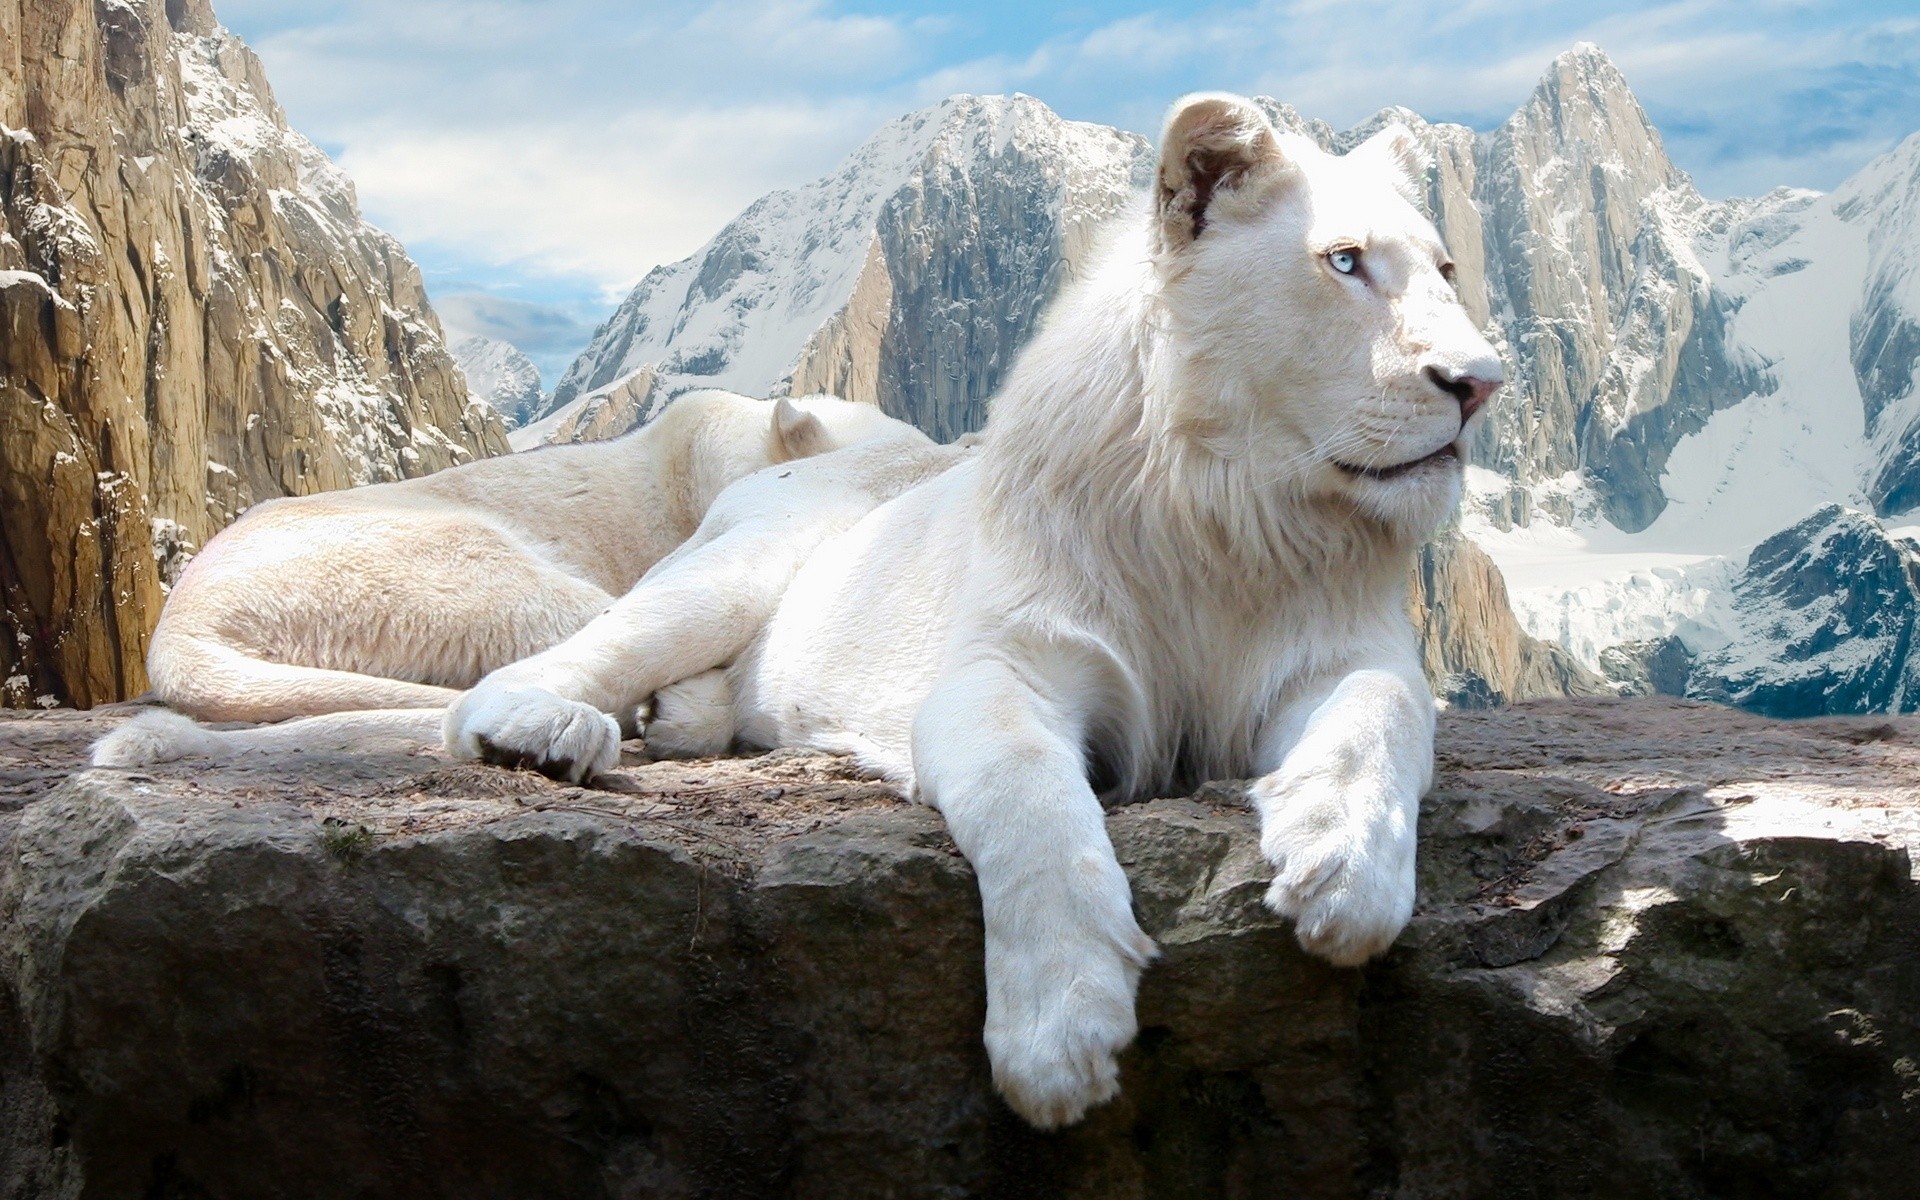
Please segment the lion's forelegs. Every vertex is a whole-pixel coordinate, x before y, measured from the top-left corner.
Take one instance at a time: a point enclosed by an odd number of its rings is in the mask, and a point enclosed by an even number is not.
[[[1041,695],[1004,664],[989,659],[950,671],[937,683],[914,721],[913,758],[919,796],[940,810],[978,877],[984,914],[988,1006],[985,1039],[996,1085],[1016,1112],[1043,1129],[1071,1123],[1118,1090],[1116,1055],[1137,1033],[1134,1002],[1140,972],[1155,950],[1132,914],[1129,887],[1107,835],[1102,808],[1085,778],[1078,718],[1057,700]]]
[[[1414,864],[1419,800],[1432,778],[1435,713],[1432,697],[1416,666],[1359,670],[1326,682],[1283,710],[1263,740],[1261,769],[1252,793],[1261,818],[1263,852],[1276,869],[1266,903],[1296,923],[1296,935],[1304,948],[1339,965],[1356,965],[1386,950],[1410,918],[1415,894]]]
[[[546,651],[491,673],[449,709],[445,730],[446,747],[457,756],[523,764],[577,780],[611,767],[618,757],[619,729],[609,714],[627,712],[665,686],[724,665],[738,656],[767,623],[804,556],[783,530],[742,527],[667,559],[625,596],[568,640]]]

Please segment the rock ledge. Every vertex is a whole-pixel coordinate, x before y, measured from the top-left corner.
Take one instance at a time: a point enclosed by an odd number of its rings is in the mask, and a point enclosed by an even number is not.
[[[816,755],[625,766],[593,790],[448,761],[415,746],[234,767],[72,772],[85,742],[119,715],[55,712],[0,721],[0,1195],[11,1197],[1090,1197],[1890,1197],[1920,1174],[1920,970],[1920,720],[1836,719],[1793,724],[1652,698],[1556,702],[1442,717],[1440,779],[1423,812],[1422,905],[1398,947],[1366,971],[1338,971],[1307,958],[1258,902],[1267,875],[1236,786],[1114,810],[1109,819],[1145,925],[1165,950],[1141,990],[1142,1038],[1124,1059],[1124,1097],[1064,1134],[1032,1133],[991,1096],[981,1047],[980,929],[971,875],[936,818]]]

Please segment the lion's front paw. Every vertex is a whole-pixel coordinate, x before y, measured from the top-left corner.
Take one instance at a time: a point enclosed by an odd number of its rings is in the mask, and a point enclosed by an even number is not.
[[[984,1038],[997,1088],[1017,1114],[1039,1129],[1052,1129],[1079,1121],[1089,1109],[1111,1099],[1118,1091],[1117,1054],[1132,1041],[1137,1031],[1134,1003],[1140,971],[1155,953],[1153,942],[1134,925],[1129,911],[1124,930],[1067,932],[1028,928],[1021,940],[991,938],[988,955],[988,1013]]]
[[[613,718],[593,708],[534,687],[488,688],[484,684],[468,693],[449,710],[444,731],[447,748],[455,756],[517,767],[530,767],[552,777],[578,783],[612,768],[619,760],[620,728]]]
[[[1297,939],[1307,951],[1341,966],[1356,966],[1387,950],[1411,917],[1415,895],[1414,853],[1417,800],[1376,794],[1380,789],[1362,784],[1341,785],[1324,777],[1309,777],[1289,783],[1262,781],[1254,792],[1262,813],[1262,851],[1276,870],[1265,901],[1272,910],[1295,921]]]

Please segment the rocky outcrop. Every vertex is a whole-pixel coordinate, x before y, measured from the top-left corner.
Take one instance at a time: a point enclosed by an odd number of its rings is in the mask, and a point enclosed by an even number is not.
[[[1599,654],[1604,676],[1618,687],[1620,694],[1635,696],[1655,695],[1685,696],[1696,656],[1679,636],[1669,635],[1665,637],[1624,642],[1607,648]]]
[[[1499,568],[1471,542],[1452,529],[1422,547],[1412,578],[1409,607],[1421,642],[1425,672],[1437,697],[1456,707],[1479,708],[1551,697],[1605,695],[1612,689],[1560,647],[1527,635],[1514,616]]]
[[[660,396],[656,389],[658,373],[652,366],[642,366],[613,384],[595,391],[513,431],[509,439],[515,450],[529,449],[544,444],[607,440],[639,427],[659,408]]]
[[[491,406],[511,429],[523,424],[543,409],[545,399],[537,366],[514,345],[478,335],[461,338],[449,347],[451,356],[464,377],[470,394]]]
[[[1698,656],[1686,687],[1688,696],[1734,704],[1774,717],[1800,717],[1825,714],[1912,711],[1920,708],[1920,542],[1891,536],[1874,517],[1830,504],[1757,546],[1734,582],[1728,643]]]
[[[388,746],[357,757],[321,752],[240,768],[65,773],[113,714],[49,714],[0,722],[0,1184],[8,1196],[391,1197],[1189,1197],[1886,1197],[1920,1170],[1920,939],[1920,725],[1910,718],[1776,723],[1722,708],[1645,700],[1561,702],[1441,716],[1439,778],[1423,806],[1419,909],[1394,951],[1362,972],[1310,960],[1259,902],[1268,874],[1237,786],[1113,810],[1107,823],[1161,957],[1143,980],[1140,1041],[1123,1056],[1123,1097],[1063,1134],[1034,1134],[992,1097],[982,1047],[981,933],[973,879],[934,815],[813,756],[624,766],[585,789]]]
[[[144,646],[171,571],[237,513],[256,500],[419,474],[506,448],[499,421],[467,398],[413,265],[395,241],[361,222],[351,184],[307,141],[288,130],[253,54],[217,24],[204,0],[0,0],[0,675],[8,701],[94,703],[144,689]]]

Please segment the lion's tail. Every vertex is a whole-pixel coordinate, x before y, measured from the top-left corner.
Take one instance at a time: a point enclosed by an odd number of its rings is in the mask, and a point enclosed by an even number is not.
[[[90,757],[95,767],[132,767],[193,757],[225,762],[248,755],[337,750],[367,751],[394,748],[416,749],[422,744],[438,745],[445,713],[442,709],[411,708],[379,711],[340,712],[250,728],[214,730],[179,714],[159,709],[142,713],[95,742]]]

